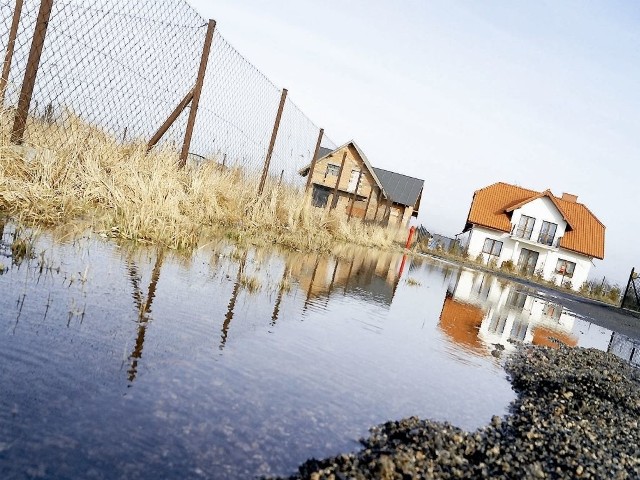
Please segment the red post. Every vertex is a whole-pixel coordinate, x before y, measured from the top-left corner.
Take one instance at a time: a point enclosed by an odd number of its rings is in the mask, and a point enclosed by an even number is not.
[[[409,233],[405,246],[405,247],[407,250],[410,246],[412,241],[416,228],[415,226],[412,226],[409,231]]]

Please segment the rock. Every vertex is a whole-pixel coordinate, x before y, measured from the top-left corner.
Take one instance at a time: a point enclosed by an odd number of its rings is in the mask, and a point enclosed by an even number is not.
[[[520,346],[517,352],[509,358],[505,366],[518,397],[511,405],[509,415],[503,418],[493,417],[489,425],[474,432],[466,432],[449,424],[412,417],[373,427],[369,438],[362,440],[363,449],[356,453],[323,460],[308,460],[291,479],[364,479],[429,478],[442,479],[465,478],[640,478],[640,433],[637,420],[640,415],[640,376],[637,371],[613,355],[590,349],[562,347],[556,350],[542,347]]]

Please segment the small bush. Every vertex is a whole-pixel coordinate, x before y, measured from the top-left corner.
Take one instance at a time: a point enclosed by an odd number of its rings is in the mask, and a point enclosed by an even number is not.
[[[500,268],[505,271],[511,273],[515,272],[515,265],[513,261],[511,260],[505,260],[507,261],[503,261]]]

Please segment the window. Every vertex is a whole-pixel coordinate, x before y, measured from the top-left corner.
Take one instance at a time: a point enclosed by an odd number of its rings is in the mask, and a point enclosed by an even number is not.
[[[533,251],[528,249],[522,248],[517,265],[521,273],[528,275],[533,275],[536,267],[539,255],[539,252]]]
[[[547,302],[544,305],[543,310],[543,314],[548,317],[554,320],[559,321],[562,314],[563,308],[562,306]]]
[[[482,252],[494,256],[499,256],[503,245],[503,242],[487,238],[486,237],[483,248]]]
[[[573,276],[576,264],[575,262],[571,262],[563,259],[559,259],[557,263],[556,269],[556,273],[560,274],[564,277],[571,277]]]
[[[538,238],[538,242],[547,245],[552,245],[556,232],[557,228],[557,224],[545,221],[543,221],[540,233]]]
[[[317,185],[313,185],[312,202],[313,206],[324,208],[327,204],[328,199],[331,189]]]
[[[327,164],[327,170],[326,168],[325,178],[328,176],[336,176],[338,175],[340,171],[340,167],[337,165],[331,164]]]
[[[518,226],[514,228],[513,234],[514,236],[528,240],[530,239],[535,223],[535,218],[524,215],[522,215],[519,221]]]

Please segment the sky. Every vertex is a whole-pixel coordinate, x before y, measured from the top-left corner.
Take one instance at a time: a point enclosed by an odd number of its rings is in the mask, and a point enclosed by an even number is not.
[[[376,0],[328,1],[190,0],[190,4],[204,17],[216,19],[220,34],[279,87],[289,88],[289,97],[338,145],[354,139],[373,165],[426,180],[418,221],[431,232],[452,236],[462,231],[474,191],[501,180],[539,191],[549,188],[558,197],[564,192],[575,194],[606,227],[605,261],[595,260],[590,276],[625,285],[632,267],[640,268],[640,103],[640,1],[497,1],[467,2],[406,0],[398,2]]]

